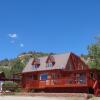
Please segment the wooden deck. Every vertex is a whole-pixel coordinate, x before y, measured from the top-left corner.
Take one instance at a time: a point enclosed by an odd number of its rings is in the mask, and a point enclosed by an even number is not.
[[[67,79],[58,79],[54,80],[50,80],[42,81],[44,80],[40,81],[42,80],[37,81],[39,80],[33,80],[27,81],[27,82],[26,86],[28,90],[30,88],[31,90],[31,88],[35,89],[38,88],[43,89],[41,88],[45,88],[49,87],[47,88],[52,87],[87,87],[87,83],[83,83],[80,81],[79,83],[77,80]]]

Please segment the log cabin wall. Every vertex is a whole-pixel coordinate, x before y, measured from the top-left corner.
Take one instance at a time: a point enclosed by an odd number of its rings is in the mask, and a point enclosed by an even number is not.
[[[76,85],[77,86],[83,85],[86,86],[87,84],[86,74],[83,70],[83,72],[76,72],[72,71],[70,72],[55,70],[57,71],[49,71],[39,72],[34,74],[34,73],[29,74],[31,73],[29,73],[23,77],[26,77],[22,79],[24,79],[23,82],[23,84],[24,82],[23,87],[28,89],[28,88],[30,89],[35,88],[39,88],[54,87],[68,87],[66,86],[70,87],[68,86],[72,87]],[[33,84],[34,83],[36,84]]]

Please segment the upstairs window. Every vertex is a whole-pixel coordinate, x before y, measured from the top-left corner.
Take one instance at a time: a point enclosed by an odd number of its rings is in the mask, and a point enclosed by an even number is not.
[[[32,66],[33,70],[39,68],[40,64],[40,59],[35,58],[32,63]]]
[[[33,70],[39,68],[39,65],[35,64],[33,66],[32,64],[32,68]]]
[[[50,63],[47,63],[47,67],[52,67],[53,66],[52,62],[48,62]]]
[[[49,67],[53,67],[55,64],[55,60],[53,56],[51,55],[49,55],[46,62],[46,66]]]

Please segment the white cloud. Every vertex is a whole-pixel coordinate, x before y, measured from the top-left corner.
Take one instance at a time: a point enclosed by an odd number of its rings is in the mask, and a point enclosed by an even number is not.
[[[24,47],[24,44],[22,43],[21,42],[20,47]]]
[[[8,35],[10,39],[10,43],[13,44],[21,46],[19,47],[24,47],[24,44],[20,42],[20,41],[17,37],[19,36],[15,33],[10,33],[12,34],[8,34]]]
[[[17,34],[15,33],[11,34],[9,34],[7,35],[11,38],[17,38]]]

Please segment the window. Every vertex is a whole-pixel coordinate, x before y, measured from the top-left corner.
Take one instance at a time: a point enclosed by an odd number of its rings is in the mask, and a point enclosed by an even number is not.
[[[52,67],[53,65],[50,61],[48,64],[47,62],[47,67]]]
[[[38,79],[38,75],[28,75],[27,78],[27,80],[37,80]]]
[[[35,57],[32,63],[32,65],[36,64],[40,65],[40,59],[36,58]]]
[[[35,64],[33,65],[32,66],[33,71],[34,70],[40,67],[38,66],[40,65]]]
[[[47,80],[48,78],[48,74],[40,74],[40,80]]]
[[[85,84],[86,82],[86,74],[84,73],[79,73],[81,74],[76,74],[76,79],[77,83],[81,84]]]
[[[40,64],[40,59],[34,58],[34,59],[32,63],[32,69],[35,70],[35,69],[39,68]]]
[[[46,61],[46,66],[49,67],[53,67],[55,64],[55,60],[53,56],[51,55],[49,55]]]
[[[32,74],[31,76],[30,74],[28,77],[27,75],[27,80],[32,80],[33,78]]]
[[[52,73],[51,76],[52,79],[56,79],[60,78],[60,75],[57,73]]]

